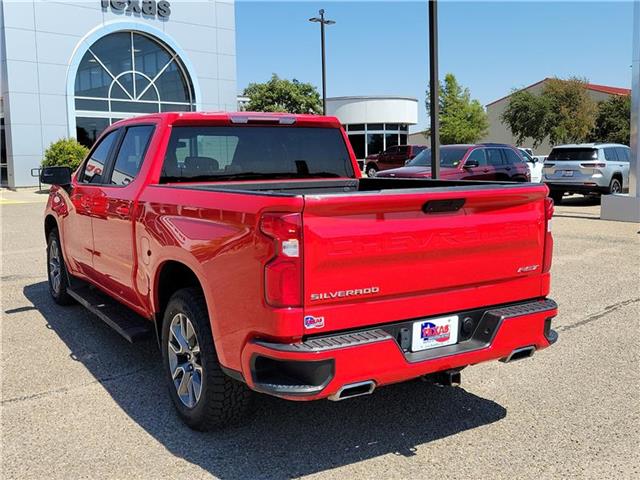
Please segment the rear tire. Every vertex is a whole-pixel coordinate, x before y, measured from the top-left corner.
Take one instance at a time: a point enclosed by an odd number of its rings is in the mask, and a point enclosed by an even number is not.
[[[181,419],[192,429],[203,431],[226,426],[238,421],[248,409],[251,393],[246,385],[231,378],[222,371],[215,348],[205,301],[202,292],[195,288],[185,288],[176,292],[171,298],[163,316],[162,337],[162,348],[163,364],[171,397]]]
[[[65,306],[74,303],[73,298],[66,292],[69,285],[69,277],[64,258],[61,244],[57,228],[53,228],[49,233],[47,240],[47,272],[49,291],[52,297],[57,304]]]
[[[551,191],[549,196],[553,199],[555,205],[560,205],[562,202],[564,194],[564,192],[560,191]]]
[[[375,177],[378,171],[378,168],[374,165],[368,165],[365,172],[367,177],[371,178]]]
[[[617,194],[622,193],[622,185],[621,181],[617,178],[613,178],[609,186],[608,191],[609,194]]]

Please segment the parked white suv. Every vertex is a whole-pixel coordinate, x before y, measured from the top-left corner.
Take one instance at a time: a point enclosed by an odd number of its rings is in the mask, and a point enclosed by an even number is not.
[[[587,195],[620,193],[628,189],[630,152],[629,147],[619,144],[609,144],[591,143],[582,144],[565,145],[554,147],[544,163],[543,180],[549,187],[551,196],[556,204],[560,203],[565,193],[571,194],[576,193]]]
[[[518,147],[523,156],[524,157],[530,173],[531,182],[536,183],[542,182],[543,161],[529,153],[532,150]]]

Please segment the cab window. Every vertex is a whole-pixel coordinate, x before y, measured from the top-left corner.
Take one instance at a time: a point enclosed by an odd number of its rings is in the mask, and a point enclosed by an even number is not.
[[[102,179],[104,172],[105,165],[109,157],[111,151],[119,134],[120,130],[118,129],[108,133],[105,137],[101,139],[97,145],[95,146],[85,164],[80,181],[84,183],[98,184],[102,183]]]
[[[394,155],[398,153],[399,148],[396,146],[394,146],[389,148],[384,151],[384,154],[390,155]]]
[[[143,161],[145,153],[152,135],[154,127],[150,125],[130,126],[126,132],[116,158],[114,167],[111,175],[110,184],[121,186],[129,184],[135,177],[139,171]]]
[[[503,163],[502,156],[500,149],[494,148],[491,148],[487,149],[487,157],[488,165],[493,166],[502,166]]]

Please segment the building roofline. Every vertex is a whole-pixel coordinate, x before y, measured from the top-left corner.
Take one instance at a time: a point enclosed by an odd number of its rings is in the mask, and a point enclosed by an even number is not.
[[[551,78],[549,77],[545,77],[545,78],[539,81],[522,88],[515,90],[504,96],[485,105],[487,107],[494,104],[506,99],[506,98],[510,97],[513,93],[529,89],[542,83],[543,83]]]
[[[328,97],[326,101],[339,100],[405,100],[418,102],[418,99],[414,97],[403,96],[385,95],[372,95],[370,96],[348,96]]]
[[[588,83],[584,86],[586,86],[587,90],[596,91],[613,95],[618,95],[625,96],[631,94],[631,89],[620,87],[615,87],[596,84]],[[510,97],[513,93],[529,89],[543,83],[548,80],[551,80],[551,77],[545,77],[544,79],[522,88],[513,91],[507,95],[504,96],[485,105],[487,107],[506,99],[506,98]]]

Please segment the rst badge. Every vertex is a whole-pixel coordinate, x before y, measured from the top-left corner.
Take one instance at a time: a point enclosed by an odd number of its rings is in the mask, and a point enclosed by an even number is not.
[[[317,317],[309,315],[304,317],[304,325],[306,329],[319,329],[324,327],[325,325],[325,321],[324,317]]]

